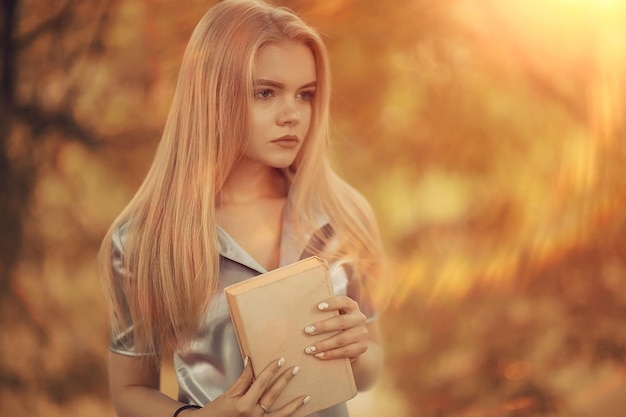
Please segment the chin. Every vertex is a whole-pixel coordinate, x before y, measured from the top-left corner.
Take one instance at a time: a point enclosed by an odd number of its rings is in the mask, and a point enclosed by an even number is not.
[[[288,168],[294,163],[295,159],[295,157],[291,158],[278,158],[271,160],[266,161],[267,165],[273,168],[282,169]]]

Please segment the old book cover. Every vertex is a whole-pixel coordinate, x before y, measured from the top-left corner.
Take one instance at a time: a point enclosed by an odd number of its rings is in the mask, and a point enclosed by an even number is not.
[[[323,361],[305,353],[306,347],[331,335],[327,333],[313,336],[306,335],[303,330],[307,325],[340,314],[336,311],[320,311],[317,307],[318,303],[334,295],[326,261],[317,257],[310,257],[292,264],[282,267],[225,288],[225,292],[230,312],[242,355],[250,357],[255,375],[259,374],[270,361],[283,357],[287,360],[283,368],[298,365],[301,371],[293,378],[271,409],[278,408],[300,395],[310,395],[312,399],[293,416],[301,417],[345,401],[355,396],[357,392],[349,359],[342,359]]]

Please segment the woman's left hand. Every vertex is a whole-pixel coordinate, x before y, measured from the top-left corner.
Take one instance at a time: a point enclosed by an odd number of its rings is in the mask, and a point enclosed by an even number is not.
[[[305,347],[305,352],[323,360],[341,358],[349,358],[352,362],[368,350],[368,329],[366,324],[367,318],[361,311],[357,302],[346,296],[335,296],[318,304],[317,308],[322,311],[333,310],[339,311],[340,314],[331,318],[315,322],[305,327],[304,332],[309,335],[318,335],[324,333],[333,333],[332,336]]]

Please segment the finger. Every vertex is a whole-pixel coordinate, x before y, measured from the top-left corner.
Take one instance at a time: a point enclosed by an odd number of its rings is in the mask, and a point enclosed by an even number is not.
[[[285,417],[290,416],[296,412],[299,409],[307,404],[311,400],[311,396],[305,395],[307,396],[302,396],[295,399],[278,409],[273,411],[271,415],[273,417]]]
[[[347,313],[353,311],[359,310],[359,306],[358,303],[349,297],[345,296],[336,296],[328,299],[324,300],[317,305],[317,308],[322,311],[329,310],[336,310],[342,313]]]
[[[253,381],[254,375],[252,367],[249,363],[249,359],[247,356],[244,360],[244,368],[240,376],[234,384],[226,391],[225,395],[231,397],[238,397],[243,395],[249,388]]]
[[[280,374],[268,389],[264,392],[259,400],[259,403],[264,405],[268,409],[272,410],[274,404],[280,395],[291,379],[295,377],[298,373],[300,369],[297,365],[286,370]]]
[[[349,314],[337,315],[325,320],[318,321],[306,326],[303,330],[308,335],[315,335],[323,333],[334,332],[342,330],[346,330],[355,327],[365,327],[368,318],[361,312],[357,310],[352,312]]]
[[[354,360],[367,351],[367,344],[357,343],[353,344],[334,349],[323,351],[318,352],[313,355],[317,358],[321,360],[342,359],[349,359]]]
[[[273,361],[267,365],[252,384],[246,393],[243,398],[252,405],[258,403],[261,396],[266,390],[273,378],[284,364],[286,359],[281,358],[280,359]]]
[[[327,358],[348,357],[353,358],[363,353],[367,350],[369,332],[366,326],[358,326],[337,333],[325,339],[316,342],[310,345],[305,348],[305,353],[321,358]],[[329,355],[329,351],[337,350],[334,353]],[[341,349],[345,347],[347,349]]]

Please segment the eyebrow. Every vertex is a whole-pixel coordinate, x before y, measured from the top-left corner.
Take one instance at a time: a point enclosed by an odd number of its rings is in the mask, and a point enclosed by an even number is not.
[[[285,88],[285,84],[280,82],[269,80],[261,79],[257,79],[259,80],[254,80],[253,84],[256,86],[260,85],[265,86],[269,86],[278,89],[283,89]],[[308,88],[311,87],[316,87],[317,83],[316,81],[312,81],[299,87],[298,89]]]

